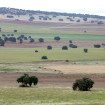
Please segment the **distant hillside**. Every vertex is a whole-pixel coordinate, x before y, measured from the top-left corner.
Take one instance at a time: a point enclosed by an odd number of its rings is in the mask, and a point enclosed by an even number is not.
[[[101,19],[105,19],[105,16],[92,15],[86,14],[81,14],[71,13],[67,13],[53,12],[41,11],[27,10],[18,9],[12,8],[1,7],[0,10],[0,14],[5,14],[18,15],[24,15],[31,14],[29,15],[39,14],[50,15],[57,16],[61,15],[62,16],[68,16],[73,17],[86,18],[92,18]]]

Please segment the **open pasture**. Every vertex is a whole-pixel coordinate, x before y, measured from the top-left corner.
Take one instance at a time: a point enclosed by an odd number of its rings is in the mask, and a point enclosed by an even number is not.
[[[0,63],[17,63],[24,62],[22,63],[28,62],[43,61],[61,61],[59,60],[63,61],[61,60],[65,61],[63,60],[76,61],[104,61],[105,59],[105,50],[103,49],[98,49],[92,48],[94,49],[89,49],[88,53],[84,53],[83,49],[81,48],[73,49],[69,48],[69,50],[63,50],[60,48],[53,48],[53,50],[48,50],[45,48],[0,48]],[[41,57],[43,56],[47,56],[49,58],[46,60],[42,60]],[[39,50],[38,51],[36,54],[35,50]]]
[[[47,50],[44,45],[44,47],[38,48],[40,47],[26,48],[16,48],[16,46],[13,47],[15,48],[5,48],[0,47],[0,105],[104,105],[105,103],[105,88],[104,90],[105,84],[105,70],[104,72],[105,64],[105,53],[105,49],[103,48],[98,49],[92,48],[88,48],[88,53],[84,53],[83,48],[79,48],[75,49],[70,48],[67,50],[63,50],[60,48],[55,47],[51,50]],[[56,36],[60,36],[62,40],[66,40],[67,41],[71,40],[76,41],[76,40],[81,41],[105,41],[105,25],[87,24],[73,24],[51,23],[38,23],[32,24],[34,23],[6,22],[0,22],[0,28],[2,28],[2,31],[0,32],[0,36],[3,34],[14,34],[17,36],[23,34],[27,36],[31,36],[36,39],[35,40],[41,37],[48,41],[49,40],[54,40],[55,35]],[[75,79],[83,77],[83,76],[92,77],[95,81],[95,87],[92,91],[86,92],[73,91],[71,90],[72,84],[73,83]],[[38,76],[39,80],[39,84],[34,88],[35,87],[29,88],[18,88],[18,84],[16,82],[17,77],[18,77],[24,73],[29,73]],[[42,60],[41,57],[45,55],[49,58],[46,60]],[[16,33],[12,32],[15,28],[19,31]],[[93,64],[88,65],[88,62],[94,62],[94,66]],[[38,50],[37,54],[34,50]],[[77,62],[81,62],[81,64],[77,64]],[[97,64],[97,62],[100,62],[100,65]],[[86,29],[86,33],[84,32]],[[69,62],[65,61],[68,60]]]
[[[91,105],[104,105],[105,103],[105,89],[103,88],[105,85],[105,84],[103,84],[105,80],[105,75],[101,74],[100,75],[96,74],[92,74],[86,75],[87,74],[82,75],[78,74],[65,74],[67,75],[45,73],[43,74],[33,73],[33,72],[29,74],[31,75],[35,75],[39,78],[39,82],[37,86],[29,88],[19,88],[17,83],[15,79],[24,73],[0,73],[0,99],[1,105],[10,105],[8,104],[15,105],[53,105]],[[92,91],[84,92],[77,91],[73,91],[71,87],[73,82],[76,81],[74,80],[83,76],[89,76],[95,81],[95,85]]]
[[[33,24],[34,23],[24,23],[18,22],[20,23],[12,22],[0,22],[0,27],[2,30],[0,33],[0,35],[5,34],[10,34],[14,33],[17,36],[23,34],[27,35],[25,36],[29,36],[29,35],[36,39],[41,37],[49,40],[50,39],[54,39],[55,36],[59,36],[62,38],[60,39],[73,40],[84,40],[101,41],[105,41],[105,27],[104,25],[88,24],[87,25],[83,24],[75,24],[59,23],[55,23],[41,22],[37,22]],[[19,31],[16,33],[13,32],[15,29]],[[84,33],[85,29],[88,32]]]
[[[3,105],[11,105],[9,104],[14,105],[104,105],[105,103],[105,90],[103,89],[99,90],[95,90],[88,92],[78,92],[73,91],[69,88],[25,88],[27,89],[22,88],[18,89],[20,88],[0,88],[0,104]]]

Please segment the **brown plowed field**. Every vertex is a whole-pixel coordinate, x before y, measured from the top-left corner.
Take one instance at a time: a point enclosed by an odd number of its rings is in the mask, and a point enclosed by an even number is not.
[[[34,73],[30,73],[31,75],[35,75],[39,78],[39,82],[38,87],[49,87],[49,86],[53,87],[51,86],[56,87],[72,87],[72,85],[76,78],[77,79],[82,77],[79,75],[78,75],[68,74],[70,75],[66,74],[61,75],[63,74],[44,74]],[[24,73],[0,73],[0,87],[18,87],[19,85],[16,81],[17,78],[23,74]],[[92,75],[90,76],[95,82],[95,83],[94,87],[97,88],[105,88],[105,75],[104,77]]]
[[[46,41],[43,43],[39,43],[41,42],[36,41],[33,43],[25,42],[21,44],[19,42],[15,43],[7,42],[4,47],[13,48],[29,48],[42,47],[46,47],[50,45],[54,47],[60,47],[65,46],[63,45],[69,46],[70,42],[69,44],[69,40],[67,41],[61,40],[63,41],[57,41],[59,42],[55,41]],[[73,41],[73,44],[77,45],[78,47],[82,48],[86,47],[87,48],[93,48],[94,46],[94,44],[98,44],[102,45],[100,44],[105,43],[105,41]]]
[[[48,86],[55,87],[72,87],[73,82],[77,79],[84,77],[88,77],[94,80],[95,82],[95,83],[94,87],[97,88],[105,88],[105,65],[68,65],[68,66],[64,64],[63,66],[63,64],[53,63],[51,66],[50,63],[49,63],[42,68],[42,73],[40,72],[41,73],[35,72],[31,72],[28,74],[33,75],[34,75],[38,77],[39,79],[39,84],[36,86],[41,87],[39,86],[44,87],[50,87]],[[24,74],[25,73],[16,72],[8,73],[4,72],[6,73],[0,73],[0,87],[18,87],[19,85],[16,81],[16,79],[20,76]],[[47,74],[46,72],[47,70]]]

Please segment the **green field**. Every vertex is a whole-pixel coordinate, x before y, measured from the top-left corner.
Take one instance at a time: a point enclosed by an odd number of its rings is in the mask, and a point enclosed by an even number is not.
[[[43,61],[56,61],[63,60],[78,61],[104,61],[105,59],[105,50],[103,49],[89,49],[89,52],[88,53],[84,53],[82,48],[72,49],[69,48],[69,50],[63,50],[59,48],[55,48],[52,50],[48,50],[45,48],[0,48],[0,63],[19,63],[23,62],[24,63],[28,62]],[[42,60],[41,57],[43,56],[47,56],[48,58],[48,60]],[[36,50],[40,51],[37,53],[33,52]]]
[[[43,67],[44,64],[41,64],[42,62],[59,61],[64,61],[69,60],[69,64],[73,62],[82,62],[82,64],[86,62],[101,62],[100,64],[105,61],[105,49],[103,48],[98,48],[100,49],[94,48],[90,48],[88,49],[88,53],[84,53],[83,48],[79,48],[75,49],[70,48],[67,50],[63,50],[60,48],[54,48],[51,50],[47,50],[47,48],[6,48],[0,47],[0,72],[8,73],[19,72],[34,72],[38,70],[39,74],[41,69],[38,67]],[[38,85],[38,86],[30,88],[19,88],[14,86],[12,87],[8,87],[10,86],[4,87],[0,86],[0,105],[105,105],[105,89],[94,89],[91,91],[86,92],[74,91],[69,87],[69,88],[65,86],[66,87],[40,87],[40,85]],[[6,23],[1,22],[0,24],[0,28],[2,28],[2,31],[0,32],[0,36],[2,36],[2,34],[14,34],[16,37],[22,34],[26,35],[27,36],[32,36],[36,40],[39,38],[43,38],[46,40],[54,40],[55,35],[56,36],[60,36],[62,41],[63,40],[67,40],[66,41],[70,40],[89,41],[105,41],[105,35],[100,34],[84,33],[78,32],[72,33],[72,31],[65,31],[67,30],[62,31],[51,27],[45,26],[41,26],[26,24]],[[41,57],[43,56],[47,56],[49,58],[46,60],[42,60]],[[18,30],[17,34],[13,32],[14,28]],[[34,63],[37,63],[40,62],[40,64],[38,64],[34,65]],[[38,50],[38,53],[35,53],[35,50]],[[103,28],[103,25],[98,27]],[[101,74],[101,75],[105,75],[105,74]],[[97,25],[96,28],[97,30]],[[11,81],[6,81],[9,82]]]
[[[105,105],[105,90],[103,89],[98,90],[94,90],[87,92],[72,91],[71,88],[42,88],[38,87],[40,88],[0,88],[0,105]]]
[[[0,28],[1,26],[2,30],[0,33],[0,37],[3,34],[12,34],[14,33],[16,37],[17,36],[18,36],[22,34],[23,34],[27,36],[31,36],[36,39],[40,38],[44,38],[45,40],[49,40],[49,39],[53,40],[55,36],[59,36],[62,38],[60,39],[67,40],[84,40],[99,41],[105,41],[105,35],[97,34],[87,33],[83,33],[82,31],[82,33],[78,31],[76,31],[72,33],[70,29],[70,31],[65,31],[67,30],[63,31],[58,29],[54,29],[50,27],[46,26],[42,26],[40,25],[38,26],[34,24],[32,25],[28,24],[24,24],[8,23],[2,23],[4,22],[0,23]],[[14,31],[12,30],[16,29],[19,31],[16,33],[12,32]],[[100,25],[99,28],[102,28]],[[94,26],[96,29],[98,28]],[[88,26],[87,28],[89,28]]]

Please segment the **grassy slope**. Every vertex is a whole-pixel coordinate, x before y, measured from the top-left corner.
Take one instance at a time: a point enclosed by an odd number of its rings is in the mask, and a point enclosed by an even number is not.
[[[71,104],[76,105],[86,105],[84,104],[93,105],[101,105],[105,104],[105,90],[94,90],[89,92],[85,92],[73,91],[69,88],[0,88],[0,105],[11,105],[9,104],[14,105],[40,105],[38,104],[44,105],[42,104],[47,105],[47,104],[50,105],[73,105]],[[48,104],[49,103],[51,104]],[[64,104],[61,104],[62,103]]]
[[[46,56],[47,56],[49,61],[56,60],[67,60],[67,59],[71,61],[101,61],[105,60],[105,50],[103,49],[89,49],[89,52],[88,53],[84,53],[83,50],[84,49],[70,49],[65,51],[59,48],[55,48],[52,50],[48,50],[44,48],[36,48],[34,49],[35,48],[0,48],[0,63],[12,63],[27,62],[42,61],[44,61],[40,58],[45,55]],[[36,53],[35,54],[34,50],[37,49],[40,52]]]

